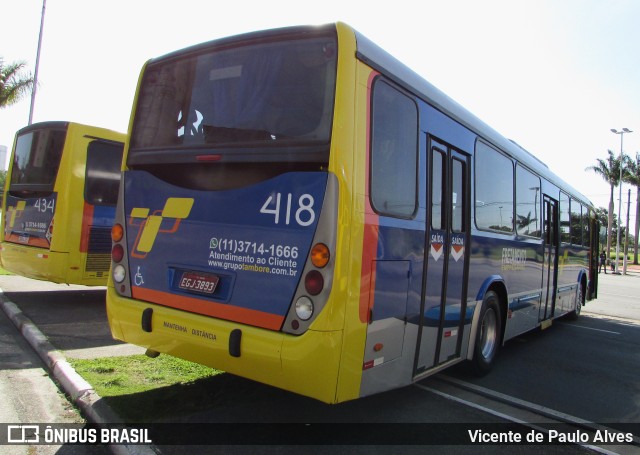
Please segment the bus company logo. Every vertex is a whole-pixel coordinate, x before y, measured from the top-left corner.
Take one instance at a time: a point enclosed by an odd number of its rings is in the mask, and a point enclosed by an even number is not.
[[[18,201],[15,207],[7,207],[8,218],[9,222],[9,227],[12,228],[14,227],[16,219],[21,217],[25,209],[26,205],[26,201],[22,200],[23,201]]]
[[[525,270],[526,265],[527,261],[527,250],[519,248],[502,248],[502,266],[501,268],[504,272],[505,270],[516,271]]]
[[[186,219],[189,215],[194,203],[194,198],[167,198],[163,209],[152,212],[150,208],[133,208],[130,215],[129,222],[130,225],[138,228],[138,232],[135,240],[132,257],[144,259],[151,250],[159,233],[173,234],[177,231],[182,220]],[[167,226],[166,220],[170,222]]]

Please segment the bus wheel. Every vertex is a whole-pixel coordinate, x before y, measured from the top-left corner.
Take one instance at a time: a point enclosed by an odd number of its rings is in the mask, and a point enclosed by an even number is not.
[[[479,375],[483,375],[489,372],[493,365],[500,347],[501,321],[499,305],[499,296],[493,291],[488,291],[483,300],[479,320],[479,325],[476,336],[472,366],[475,373]]]
[[[575,310],[571,312],[567,315],[567,319],[572,320],[577,320],[581,312],[584,300],[584,295],[582,285],[579,285],[578,288],[576,302],[576,306]]]

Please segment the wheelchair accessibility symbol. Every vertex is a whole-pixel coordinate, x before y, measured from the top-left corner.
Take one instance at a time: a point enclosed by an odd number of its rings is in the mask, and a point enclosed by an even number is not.
[[[137,271],[134,277],[134,281],[136,286],[140,286],[144,284],[144,280],[142,275],[141,273],[140,266],[138,266],[137,269]]]

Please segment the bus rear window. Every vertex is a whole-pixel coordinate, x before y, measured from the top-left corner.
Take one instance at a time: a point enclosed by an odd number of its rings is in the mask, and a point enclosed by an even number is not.
[[[16,142],[14,159],[11,177],[11,189],[22,189],[26,190],[33,189],[53,189],[63,150],[67,130],[53,129],[45,129],[28,132],[19,136]]]
[[[190,53],[149,64],[143,76],[131,140],[130,157],[136,150],[229,147],[276,147],[287,144],[329,143],[336,71],[337,47],[335,34],[324,34],[310,38],[247,41],[210,47],[197,54]]]

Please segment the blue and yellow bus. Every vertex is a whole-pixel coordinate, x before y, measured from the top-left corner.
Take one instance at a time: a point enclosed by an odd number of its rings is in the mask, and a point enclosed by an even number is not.
[[[110,232],[114,221],[125,135],[105,129],[71,122],[43,122],[30,125],[18,131],[15,139],[5,186],[5,194],[2,210],[4,229],[0,235],[2,266],[9,271],[26,277],[60,283],[105,286],[109,275],[111,244]]]
[[[489,371],[503,342],[526,331],[547,326],[563,315],[577,316],[586,300],[596,296],[594,209],[590,202],[517,144],[507,140],[349,26],[339,23],[320,27],[294,27],[247,34],[205,43],[149,61],[142,70],[134,103],[113,233],[112,272],[107,291],[108,318],[114,338],[148,348],[149,355],[164,353],[197,362],[329,403],[341,402],[403,386],[464,360],[480,373]]]

